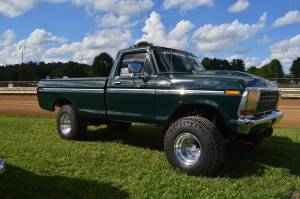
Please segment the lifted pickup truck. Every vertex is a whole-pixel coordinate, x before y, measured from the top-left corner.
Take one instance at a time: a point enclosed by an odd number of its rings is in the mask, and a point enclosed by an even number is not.
[[[78,139],[85,134],[88,125],[96,125],[105,124],[112,130],[128,130],[133,122],[155,124],[165,131],[164,149],[168,160],[173,166],[195,175],[214,175],[223,164],[225,153],[225,140],[235,139],[243,135],[257,140],[262,137],[271,135],[273,131],[272,126],[282,118],[283,114],[276,109],[279,98],[279,91],[276,85],[269,81],[249,74],[235,71],[205,71],[198,59],[191,53],[173,49],[152,46],[122,50],[118,54],[109,77],[105,78],[79,78],[44,80],[40,81],[38,87],[38,100],[41,108],[52,111],[58,106],[57,119],[57,128],[61,137],[65,139]]]

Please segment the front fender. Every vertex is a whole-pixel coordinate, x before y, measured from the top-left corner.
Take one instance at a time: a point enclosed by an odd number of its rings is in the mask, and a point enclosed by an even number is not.
[[[238,115],[237,114],[241,98],[241,95],[233,96],[222,94],[216,94],[208,93],[210,94],[194,95],[196,94],[186,95],[169,95],[171,96],[164,95],[158,96],[158,104],[156,120],[163,125],[168,125],[172,121],[172,117],[176,111],[182,107],[187,106],[193,106],[197,107],[201,106],[205,107],[210,107],[219,113],[222,118],[229,129],[231,129],[233,132],[235,127],[229,122],[233,119],[237,119]]]

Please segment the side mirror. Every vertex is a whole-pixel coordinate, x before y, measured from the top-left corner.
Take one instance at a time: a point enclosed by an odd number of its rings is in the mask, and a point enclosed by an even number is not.
[[[5,165],[4,161],[0,159],[0,175],[4,173],[5,171]]]

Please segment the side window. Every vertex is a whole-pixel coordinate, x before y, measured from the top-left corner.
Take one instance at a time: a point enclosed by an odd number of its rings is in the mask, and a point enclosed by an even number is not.
[[[123,55],[123,57],[120,63],[120,69],[118,75],[121,77],[132,77],[143,74],[145,66],[146,61],[146,57],[147,53],[145,52],[141,52],[139,53],[130,53]]]
[[[159,50],[155,50],[154,53],[154,54],[159,71],[160,72],[169,72],[171,69],[171,52],[163,51]]]

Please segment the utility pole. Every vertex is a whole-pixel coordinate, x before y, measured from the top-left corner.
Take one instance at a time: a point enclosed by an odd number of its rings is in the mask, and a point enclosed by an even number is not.
[[[80,62],[82,65],[83,61],[83,54],[80,54]]]
[[[25,63],[24,62],[24,55],[26,47],[22,44],[19,46],[19,50],[21,50],[21,64]]]
[[[82,64],[83,62],[83,58],[84,58],[82,53],[79,53],[77,57],[78,57],[79,63]]]

